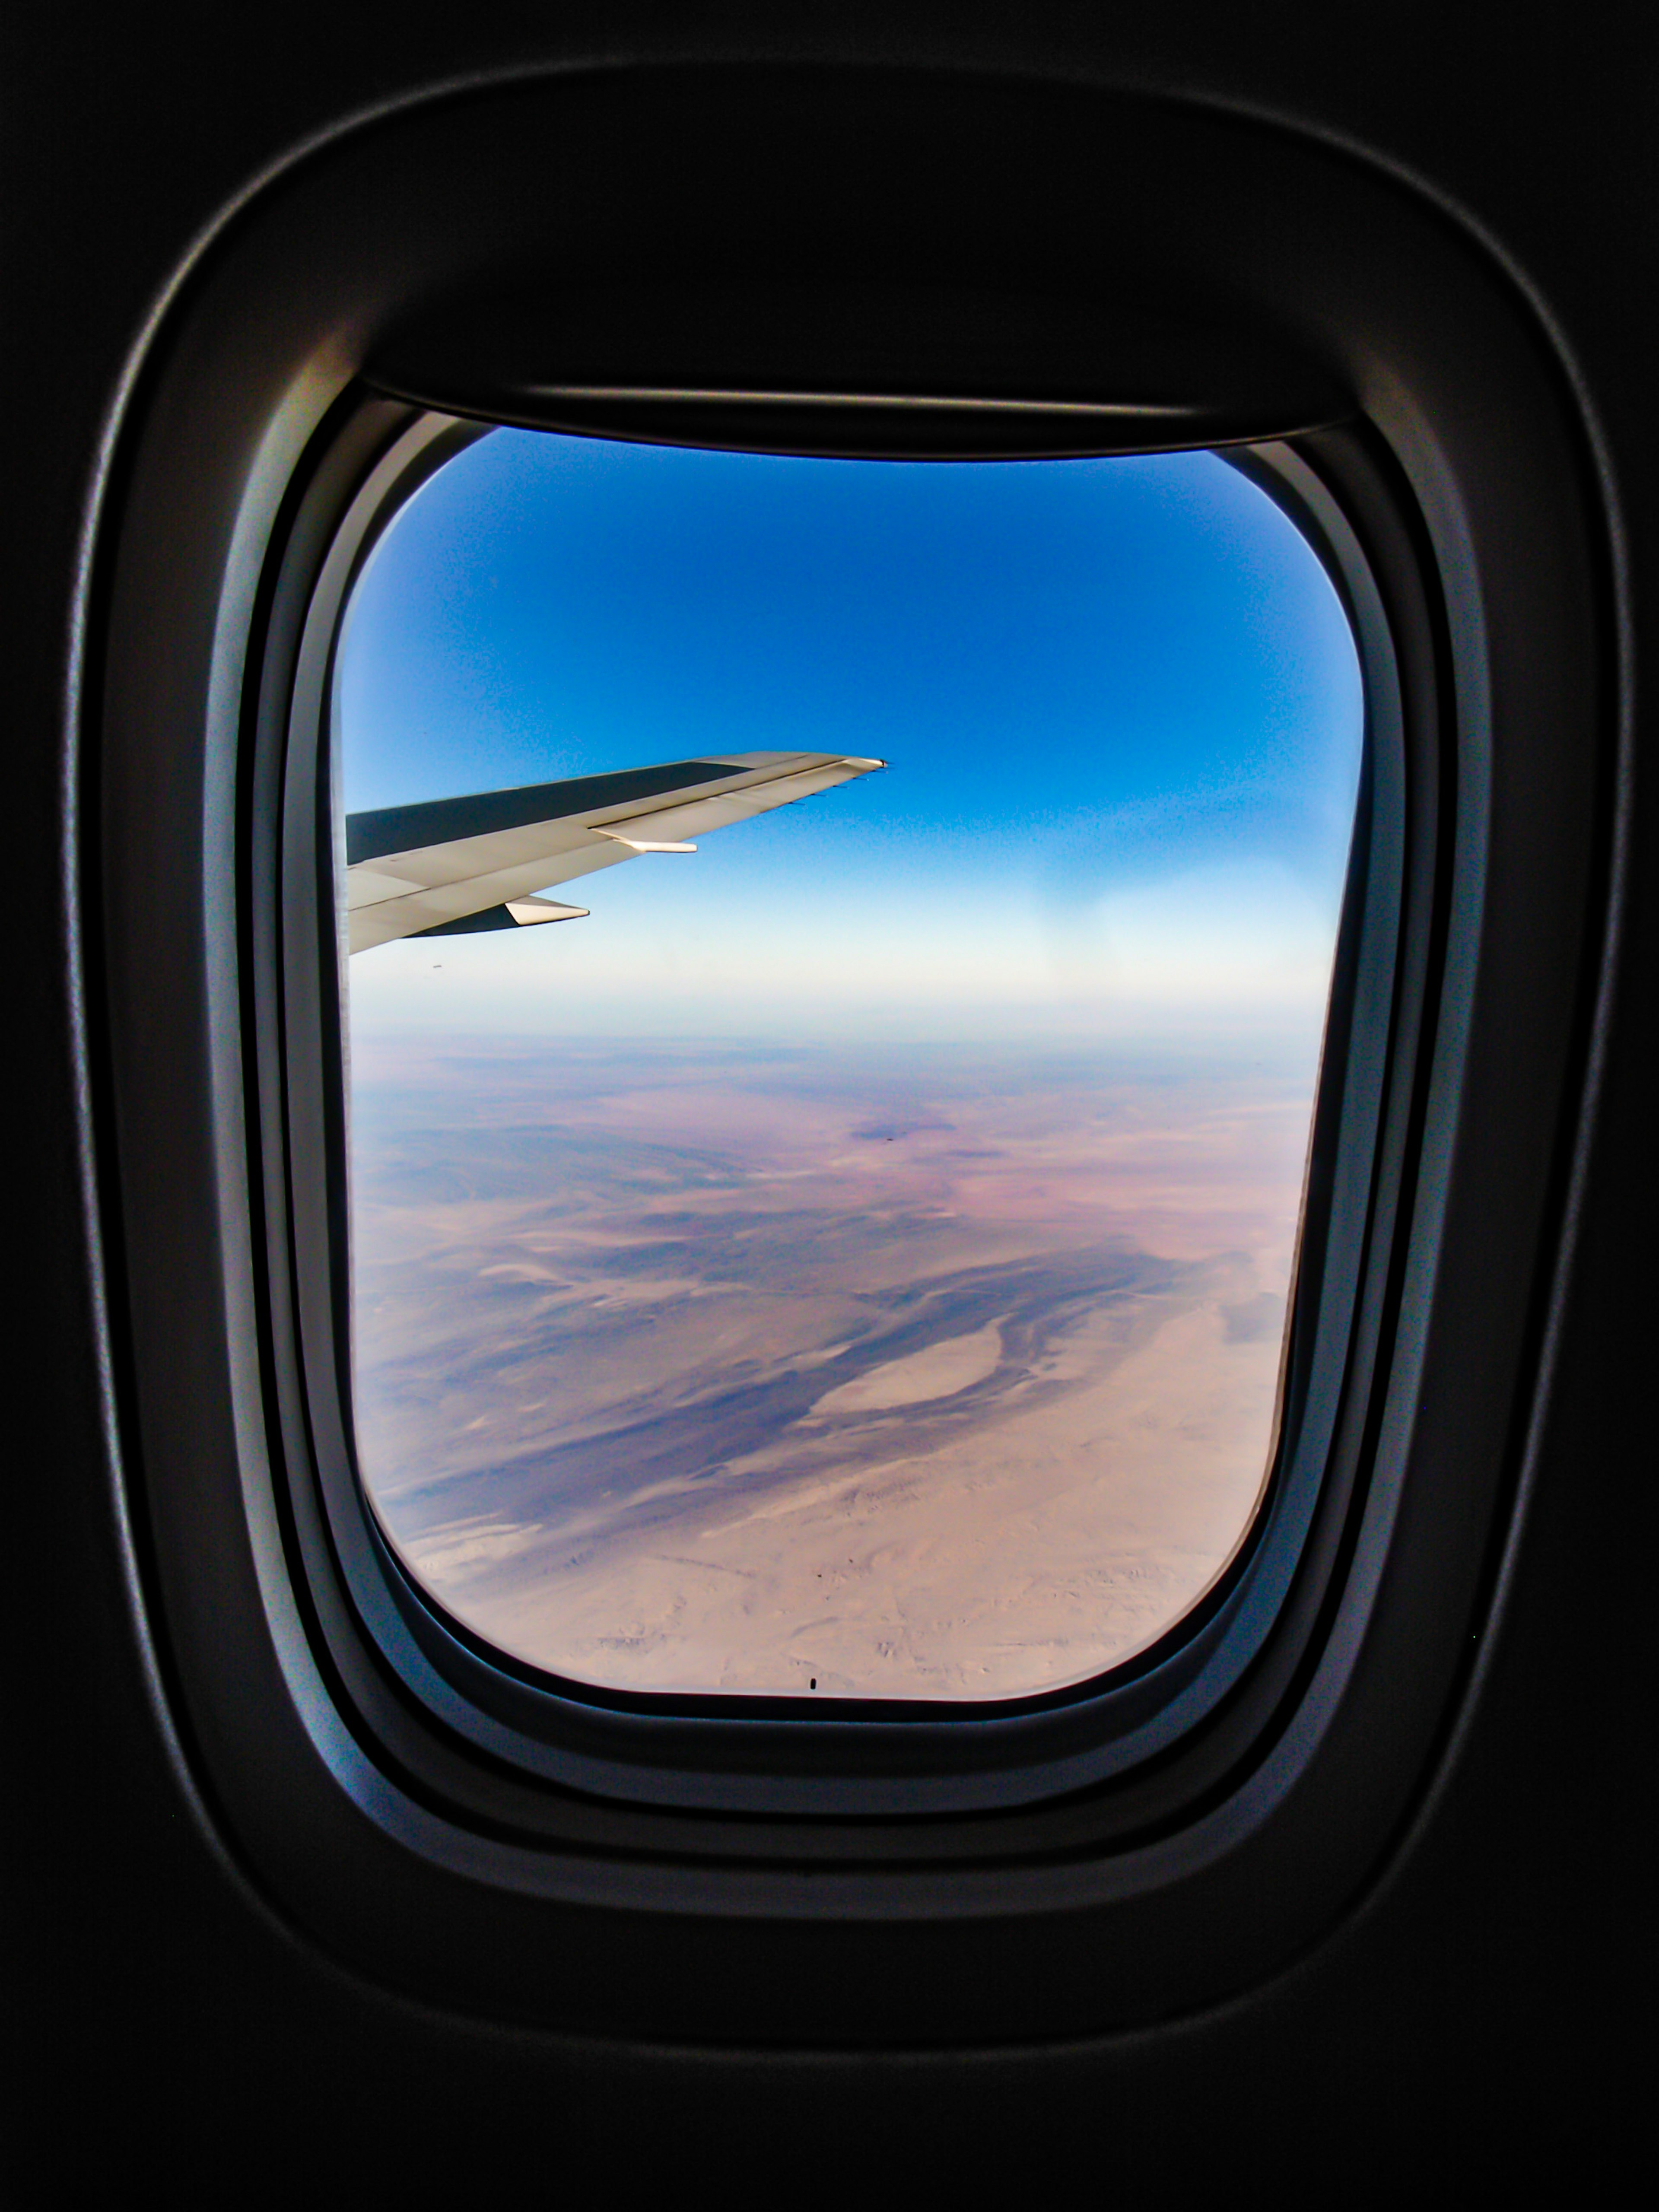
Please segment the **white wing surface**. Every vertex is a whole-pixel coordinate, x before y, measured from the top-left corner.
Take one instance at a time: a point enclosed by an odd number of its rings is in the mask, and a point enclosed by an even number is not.
[[[696,836],[829,789],[886,765],[877,759],[807,752],[755,752],[699,759],[353,815],[347,818],[345,887],[351,953],[404,937],[520,927],[580,917],[588,910],[533,895],[639,854],[694,852]]]

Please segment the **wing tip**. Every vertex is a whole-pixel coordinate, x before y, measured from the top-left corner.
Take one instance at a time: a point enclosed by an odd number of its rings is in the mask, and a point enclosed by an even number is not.
[[[752,772],[773,767],[787,773],[811,773],[813,769],[840,766],[860,774],[889,767],[889,761],[876,757],[804,751],[756,751],[727,755],[710,754],[704,757],[710,762],[729,766],[736,772]]]

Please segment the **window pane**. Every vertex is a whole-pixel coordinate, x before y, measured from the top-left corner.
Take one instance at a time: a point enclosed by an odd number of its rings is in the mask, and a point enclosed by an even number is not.
[[[1245,1538],[1269,1468],[1309,1132],[1361,755],[1362,688],[1352,635],[1315,556],[1267,496],[1214,455],[967,465],[823,461],[662,449],[501,430],[453,459],[396,517],[354,592],[339,656],[335,710],[356,927],[369,934],[470,906],[465,931],[368,943],[349,961],[356,1430],[368,1495],[410,1570],[453,1616],[522,1662],[613,1689],[955,1700],[1022,1696],[1087,1679],[1146,1647],[1194,1605]],[[460,811],[385,810],[662,767],[664,774]],[[486,842],[514,811],[564,823],[557,864]],[[423,851],[471,854],[431,892]],[[583,913],[541,927],[527,891]]]

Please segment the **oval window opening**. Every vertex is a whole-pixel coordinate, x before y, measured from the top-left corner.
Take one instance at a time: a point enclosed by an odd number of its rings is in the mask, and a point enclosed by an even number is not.
[[[380,1524],[416,1583],[475,1635],[532,1668],[621,1693],[945,1701],[1021,1698],[1089,1680],[1156,1643],[1198,1604],[1246,1543],[1273,1464],[1308,1149],[1364,738],[1360,663],[1338,599],[1316,554],[1267,493],[1214,454],[973,463],[821,460],[639,446],[502,429],[450,459],[388,525],[351,595],[337,657],[333,714],[348,974],[354,1415],[361,1477]]]

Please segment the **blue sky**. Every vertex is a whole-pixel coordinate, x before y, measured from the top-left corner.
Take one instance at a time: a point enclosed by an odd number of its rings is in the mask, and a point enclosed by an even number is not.
[[[1067,1038],[1170,1026],[1317,1025],[1348,842],[1363,721],[1358,665],[1339,603],[1311,551],[1264,494],[1211,454],[1030,464],[866,464],[696,453],[502,430],[466,450],[411,500],[380,544],[355,593],[340,655],[337,714],[349,811],[713,752],[799,748],[883,756],[890,771],[704,839],[695,859],[640,859],[572,887],[591,919],[549,929],[386,946],[352,962],[354,1019],[375,1026],[564,1032]]]

